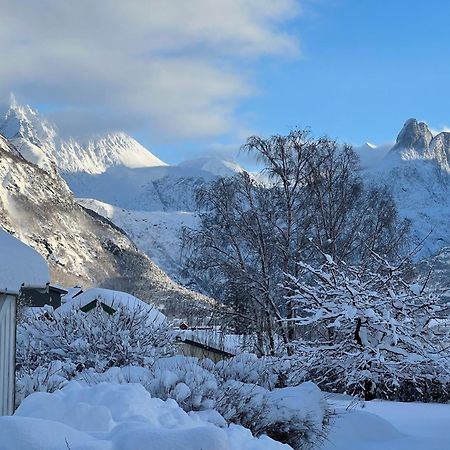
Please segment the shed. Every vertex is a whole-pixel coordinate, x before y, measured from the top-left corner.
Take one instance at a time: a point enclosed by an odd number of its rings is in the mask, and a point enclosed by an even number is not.
[[[59,287],[52,285],[48,285],[48,287],[43,289],[34,287],[29,287],[25,286],[21,288],[20,297],[21,303],[22,301],[24,305],[32,307],[42,307],[46,305],[50,305],[55,309],[61,306],[61,298],[68,293],[68,291]]]
[[[25,287],[46,290],[49,283],[49,273],[46,261],[34,250],[5,231],[0,228],[0,415],[11,415],[14,411],[15,371],[15,358],[16,312],[17,301],[21,288]]]
[[[138,309],[142,309],[148,312],[148,320],[154,323],[162,323],[167,319],[156,307],[143,301],[132,295],[124,292],[100,288],[93,288],[80,292],[74,293],[73,297],[69,298],[67,294],[65,297],[65,303],[57,310],[60,312],[67,312],[74,308],[78,308],[82,311],[87,313],[99,305],[107,314],[113,314],[118,308],[123,307],[133,310]]]
[[[206,327],[189,329],[185,323],[180,325],[177,337],[179,344],[179,353],[188,356],[192,356],[201,359],[208,358],[215,362],[235,356],[237,349],[232,335],[227,335],[218,330],[213,327]]]

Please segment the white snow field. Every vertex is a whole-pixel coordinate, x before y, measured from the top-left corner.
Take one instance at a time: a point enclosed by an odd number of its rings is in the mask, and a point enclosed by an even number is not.
[[[382,401],[377,400],[369,402],[364,402],[353,405],[351,399],[344,396],[333,396],[328,399],[337,415],[332,420],[327,439],[320,450],[450,450],[450,404],[441,404],[409,403]]]
[[[153,397],[139,384],[100,383],[88,388],[75,381],[73,381],[61,390],[51,394],[42,392],[32,394],[24,400],[13,417],[0,417],[0,450],[176,450],[274,450],[291,448],[266,437],[256,438],[251,435],[250,431],[240,426],[234,425],[227,426],[219,414],[211,411],[206,414],[184,412],[173,399],[165,401]]]

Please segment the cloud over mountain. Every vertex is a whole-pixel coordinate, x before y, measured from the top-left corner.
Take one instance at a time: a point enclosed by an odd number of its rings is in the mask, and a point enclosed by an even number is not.
[[[132,131],[144,128],[159,136],[169,135],[173,138],[201,138],[226,133],[238,123],[236,108],[239,100],[255,92],[251,78],[252,61],[268,56],[294,54],[298,52],[297,38],[283,30],[287,22],[300,12],[297,0],[174,0],[169,2],[162,0],[107,0],[89,1],[47,0],[43,2],[4,0],[0,19],[0,96],[5,98],[12,91],[33,104],[41,104],[59,117],[59,128],[71,133],[81,130],[99,132],[118,127]]]

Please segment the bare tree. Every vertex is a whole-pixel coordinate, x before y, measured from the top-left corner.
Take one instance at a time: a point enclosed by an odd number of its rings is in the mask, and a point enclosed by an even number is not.
[[[201,221],[199,229],[185,230],[185,241],[190,252],[187,265],[189,273],[194,275],[199,286],[232,308],[230,315],[240,328],[257,334],[261,353],[276,353],[279,343],[292,352],[290,345],[295,336],[293,303],[281,286],[288,276],[296,278],[299,274],[298,261],[314,261],[323,251],[343,260],[362,259],[366,243],[383,254],[397,252],[408,227],[399,225],[394,202],[386,190],[365,187],[360,177],[357,157],[349,146],[340,147],[337,142],[326,138],[313,139],[307,130],[294,130],[286,136],[274,136],[268,139],[252,136],[243,147],[244,151],[254,156],[263,167],[262,173],[255,177],[245,172],[230,178],[222,178],[198,191],[197,198]]]

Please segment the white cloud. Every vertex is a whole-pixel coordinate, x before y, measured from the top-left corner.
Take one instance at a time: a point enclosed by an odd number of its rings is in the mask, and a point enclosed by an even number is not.
[[[443,125],[438,128],[429,128],[433,136],[435,136],[440,133],[443,132],[450,132],[450,127],[446,126],[447,125]]]
[[[236,106],[239,100],[254,93],[253,81],[247,74],[251,62],[268,55],[295,55],[299,51],[295,37],[283,31],[284,25],[300,11],[296,0],[3,0],[0,19],[0,96],[13,91],[24,101],[64,106],[64,113],[59,112],[60,126],[75,131],[88,125],[95,131],[99,128],[120,127],[141,129],[145,126],[152,133],[184,138],[201,138],[225,133],[237,125]]]

